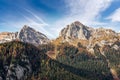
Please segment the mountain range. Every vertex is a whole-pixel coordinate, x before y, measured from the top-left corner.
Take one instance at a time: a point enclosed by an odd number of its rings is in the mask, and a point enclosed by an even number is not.
[[[14,33],[12,32],[4,32],[0,33],[0,66],[0,80],[57,80],[108,80],[120,80],[120,33],[118,33],[111,29],[99,28],[95,29],[91,27],[86,26],[78,21],[75,21],[61,30],[59,35],[56,39],[52,40],[50,40],[47,36],[42,33],[37,31],[29,26],[25,25],[23,27],[20,31]]]
[[[22,29],[18,32],[12,33],[14,32],[4,32],[0,33],[0,43],[9,42],[14,40],[18,40],[24,42],[30,43],[36,45],[43,44],[47,44],[45,43],[49,42],[49,39],[43,34],[30,27],[26,25],[24,25]]]
[[[105,44],[103,45],[107,44],[111,45],[115,41],[120,39],[120,33],[118,33],[111,29],[106,29],[101,27],[101,28],[94,29],[94,28],[86,26],[78,21],[76,21],[74,22],[69,25],[68,25],[60,31],[60,33],[57,39],[56,40],[59,38],[63,38],[62,39],[61,41],[66,42],[71,42],[69,43],[77,41],[76,43],[80,42],[85,46],[91,45],[91,43],[93,44],[100,43],[100,45]],[[39,32],[32,28],[26,25],[24,25],[22,29],[20,31],[13,33],[15,32],[4,32],[0,33],[0,43],[8,42],[14,40],[19,40],[25,42],[31,43],[36,45],[37,44],[45,44],[49,42],[50,41],[51,41],[47,36],[40,32]]]
[[[101,48],[105,46],[106,45],[110,45],[110,46],[114,44],[116,41],[120,41],[120,33],[118,33],[111,29],[106,29],[101,27],[96,29],[91,27],[89,27],[83,24],[78,21],[76,21],[74,22],[69,25],[68,25],[60,31],[59,35],[56,39],[52,40],[50,40],[47,36],[40,32],[39,32],[32,28],[26,25],[24,25],[22,29],[18,32],[12,33],[14,32],[4,32],[0,33],[0,43],[9,42],[14,40],[18,40],[24,42],[30,43],[35,45],[37,46],[41,44],[46,44],[51,42],[57,45],[62,43],[67,42],[72,45],[77,46],[77,45],[79,42],[85,47],[86,47],[89,52],[94,53],[94,50],[93,49],[96,44],[100,46]],[[117,49],[120,47],[116,45],[114,46],[112,47],[116,49]]]

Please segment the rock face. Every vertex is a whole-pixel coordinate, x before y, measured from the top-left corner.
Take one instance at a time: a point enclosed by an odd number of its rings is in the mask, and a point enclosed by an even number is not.
[[[77,21],[73,23],[69,25],[68,24],[66,28],[65,26],[65,28],[61,30],[60,34],[60,38],[61,36],[64,40],[68,41],[68,39],[73,39],[86,40],[97,39],[106,38],[110,39],[111,38],[115,38],[119,36],[120,34],[119,34],[114,31],[110,29],[100,28],[96,29],[89,27],[88,27]]]
[[[6,32],[0,33],[0,43],[3,43],[12,41],[17,39],[18,40],[22,41],[23,42],[31,43],[35,45],[44,44],[48,43],[49,41],[49,40],[45,35],[41,33],[26,25],[18,32],[14,33]]]
[[[17,33],[6,32],[2,32],[1,34],[0,32],[0,43],[8,42],[16,39]]]
[[[67,27],[61,30],[63,31],[60,32],[60,36],[61,36],[67,41],[69,41],[69,39],[79,39],[86,40],[90,38],[91,33],[88,28],[88,27],[84,25],[77,21],[71,24],[72,25],[67,25]]]
[[[69,38],[70,39],[74,39],[85,40],[90,40],[92,38],[93,39],[97,39],[102,38],[107,36],[108,37],[118,37],[118,35],[120,35],[120,34],[116,33],[116,32],[110,29],[100,28],[96,29],[89,27],[88,27],[77,21],[73,23],[69,25],[68,24],[66,28],[65,26],[65,28],[61,30],[60,35],[62,38],[63,36],[63,40],[64,38],[67,42]]]
[[[49,42],[49,40],[45,35],[41,33],[26,25],[25,25],[18,34],[17,37],[20,41],[34,44],[36,45],[41,44],[45,44]]]
[[[90,51],[94,49],[93,48],[96,44],[100,46],[101,47],[103,47],[105,45],[109,45],[111,46],[115,42],[120,40],[120,34],[115,32],[116,31],[110,30],[112,29],[99,28],[95,29],[90,27],[88,27],[77,21],[69,25],[63,29],[62,29],[60,33],[60,37],[62,37],[62,41],[64,42],[66,41],[73,44],[73,46],[76,41],[76,43],[81,42],[81,44],[87,48],[89,52],[90,49]],[[84,43],[85,41],[85,45]]]

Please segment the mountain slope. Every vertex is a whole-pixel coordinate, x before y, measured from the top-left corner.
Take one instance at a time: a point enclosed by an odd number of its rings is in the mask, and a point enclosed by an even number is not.
[[[110,29],[106,29],[102,28],[95,29],[85,26],[81,23],[77,21],[76,21],[62,30],[59,37],[55,40],[52,40],[50,44],[49,42],[48,44],[49,40],[45,35],[41,33],[36,31],[28,26],[25,25],[20,31],[20,32],[14,34],[18,34],[17,35],[15,39],[17,39],[16,41],[12,41],[12,38],[11,40],[12,42],[0,44],[0,80],[7,80],[5,79],[12,80],[57,80],[108,80],[119,80],[120,76],[120,34]],[[4,35],[2,39],[4,39],[6,35],[9,36],[7,32],[1,35]],[[32,45],[40,45],[36,47]],[[23,42],[18,42],[21,41]]]
[[[6,32],[2,32],[1,34],[0,32],[0,43],[8,42],[16,39],[17,33]]]
[[[119,33],[116,32],[110,29],[100,28],[95,29],[90,27],[88,27],[77,21],[74,22],[63,29],[61,30],[60,35],[57,39],[53,41],[54,44],[54,42],[59,44],[60,43],[68,42],[68,43],[72,45],[77,46],[78,43],[80,42],[83,46],[87,48],[87,50],[93,52],[93,48],[96,44],[100,46],[101,47],[103,47],[105,45],[111,45],[115,42],[120,40]]]
[[[69,25],[67,25],[67,27],[61,30],[60,35],[61,36],[67,41],[69,41],[69,39],[80,39],[85,40],[89,39],[91,34],[89,30],[88,31],[88,27],[77,21]]]
[[[43,34],[39,32],[38,32],[32,28],[26,25],[20,30],[20,33],[19,31],[17,37],[20,41],[34,44],[34,45],[45,44],[49,42],[49,39]]]
[[[42,57],[39,57],[43,55],[42,53],[41,55],[39,49],[34,46],[30,44],[19,42],[17,41],[13,42],[15,41],[7,43],[1,44],[0,45],[0,80],[24,80],[28,79],[29,80],[29,78],[33,77],[37,77],[39,72],[40,72],[40,66]]]
[[[49,39],[47,38],[48,37],[43,34],[30,27],[26,25],[24,25],[22,29],[18,32],[14,33],[6,32],[0,33],[0,43],[9,42],[14,40],[18,40],[24,42],[30,43],[38,46],[40,44],[45,44],[49,42]]]
[[[64,38],[62,39],[69,42],[71,40],[77,39],[80,40],[87,40],[96,39],[100,40],[106,38],[104,39],[108,38],[108,40],[111,39],[119,37],[119,34],[114,31],[110,29],[100,28],[95,29],[90,27],[88,27],[84,25],[78,21],[76,21],[74,22],[63,29],[62,29],[60,33],[60,37]]]

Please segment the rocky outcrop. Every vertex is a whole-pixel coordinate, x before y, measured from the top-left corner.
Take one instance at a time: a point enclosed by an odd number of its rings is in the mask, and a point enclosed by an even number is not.
[[[17,33],[12,33],[14,32],[10,33],[12,32],[4,32],[0,33],[0,43],[8,42],[16,39]]]
[[[100,46],[100,48],[102,48],[106,45],[112,46],[110,45],[112,45],[117,41],[119,41],[119,37],[117,33],[114,31],[110,29],[101,28],[97,28],[99,29],[96,29],[93,31],[89,40],[89,45],[91,45],[86,47],[88,48],[92,47],[93,48],[96,44]]]
[[[61,36],[67,41],[69,41],[71,39],[79,39],[86,40],[90,38],[91,33],[88,28],[90,28],[77,21],[69,25],[67,25],[67,27],[61,30],[63,31],[60,32],[60,36]]]
[[[81,44],[87,48],[88,51],[93,52],[95,52],[92,50],[94,50],[93,48],[96,44],[100,46],[101,48],[105,45],[110,45],[110,46],[114,44],[114,42],[119,41],[120,35],[120,34],[111,29],[99,28],[95,29],[90,27],[88,27],[77,21],[75,22],[74,22],[63,29],[62,29],[60,33],[60,37],[62,37],[62,41],[65,42],[65,41],[70,42],[68,43],[75,45],[73,44],[77,42],[81,42]],[[115,46],[113,47],[117,49],[117,47]],[[84,45],[84,41],[86,44]]]
[[[61,30],[60,34],[61,38],[62,36],[64,40],[68,41],[68,39],[74,39],[85,40],[96,39],[106,38],[110,39],[108,38],[113,38],[118,37],[119,34],[114,31],[110,29],[106,29],[101,27],[102,28],[93,29],[95,28],[88,27],[77,21],[73,23],[69,25],[68,24],[66,28],[65,26],[65,28]]]
[[[49,41],[49,39],[47,38],[48,37],[43,34],[30,27],[26,25],[18,32],[15,33],[11,32],[13,33],[7,32],[0,33],[0,43],[11,42],[9,41],[17,40],[21,40],[19,41],[30,43],[35,45],[44,44],[48,43]]]
[[[20,30],[20,33],[19,31],[17,37],[20,41],[30,43],[37,45],[41,44],[45,44],[49,42],[49,40],[45,35],[41,33],[26,25]]]

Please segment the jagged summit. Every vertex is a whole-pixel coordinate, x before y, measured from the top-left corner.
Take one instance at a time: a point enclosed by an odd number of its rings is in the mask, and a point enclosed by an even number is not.
[[[68,41],[70,40],[68,39],[80,39],[85,40],[89,39],[91,33],[90,32],[88,29],[89,28],[78,21],[74,21],[76,22],[71,23],[73,24],[67,25],[68,26],[61,30],[63,31],[60,32],[60,36],[61,36]]]
[[[21,30],[29,30],[27,29],[31,30],[30,29],[35,31],[36,30],[31,27],[27,25],[24,25]]]
[[[78,21],[74,21],[76,22],[73,22],[73,24],[78,25],[84,25],[80,22]]]
[[[78,21],[76,21],[68,25],[64,28],[61,30],[59,38],[63,39],[61,41],[61,42],[65,42],[66,41],[72,44],[76,44],[75,45],[79,42],[83,43],[81,44],[87,47],[88,48],[90,48],[97,44],[100,46],[109,45],[111,45],[116,41],[120,39],[120,34],[115,32],[115,31],[111,29],[101,28],[93,29],[95,28],[88,27]]]
[[[62,37],[67,41],[69,41],[69,39],[76,39],[85,40],[89,40],[90,38],[91,37],[92,37],[96,38],[106,36],[116,36],[114,37],[118,36],[118,32],[117,34],[114,30],[110,29],[106,29],[101,27],[102,28],[93,29],[95,28],[88,27],[78,21],[76,21],[72,23],[71,24],[66,26],[65,28],[61,30],[60,35]]]
[[[18,34],[18,39],[24,42],[26,42],[31,43],[36,45],[40,44],[44,44],[48,42],[50,40],[47,38],[48,37],[43,34],[30,27],[26,25],[25,24],[23,28],[22,28]]]
[[[8,42],[16,39],[21,41],[24,42],[31,43],[35,45],[44,44],[48,43],[49,42],[49,38],[48,40],[47,35],[46,37],[43,33],[39,32],[27,25],[24,25],[22,29],[18,32],[14,33],[11,33],[7,34],[9,33],[5,34],[1,34],[0,37],[1,37],[0,40],[1,38],[0,43]]]
[[[30,30],[37,31],[31,27],[27,25],[24,25],[21,29],[20,31],[25,30]]]
[[[28,25],[24,25],[23,28],[28,28],[29,26]]]

